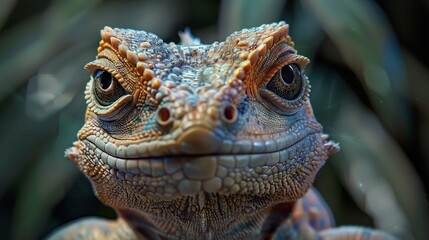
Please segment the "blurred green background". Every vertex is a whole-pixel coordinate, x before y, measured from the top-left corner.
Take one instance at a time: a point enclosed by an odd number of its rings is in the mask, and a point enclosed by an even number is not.
[[[76,138],[76,133],[83,123],[85,107],[83,96],[84,87],[89,77],[82,67],[95,57],[100,38],[99,30],[105,26],[141,29],[155,33],[167,41],[178,41],[177,32],[187,27],[205,43],[222,40],[233,31],[275,21],[286,20],[291,26],[291,35],[299,52],[313,60],[306,70],[312,84],[312,102],[317,117],[334,140],[340,142],[342,151],[329,159],[316,181],[316,185],[333,210],[339,225],[357,225],[374,226],[394,234],[401,239],[428,239],[429,143],[429,47],[429,2],[425,0],[406,1],[402,0],[269,0],[265,1],[249,0],[200,1],[194,0],[119,1],[83,0],[1,0],[0,5],[0,147],[0,239],[40,239],[60,225],[80,217],[93,215],[115,218],[114,211],[102,205],[94,196],[89,183],[71,162],[63,157],[63,152]]]

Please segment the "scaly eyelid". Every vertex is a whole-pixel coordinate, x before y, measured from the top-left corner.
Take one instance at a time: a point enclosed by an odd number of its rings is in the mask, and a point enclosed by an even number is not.
[[[286,52],[281,53],[275,60],[270,63],[268,63],[269,59],[265,64],[268,65],[264,67],[267,69],[262,71],[264,72],[265,70],[264,76],[263,74],[261,80],[259,83],[257,87],[259,89],[267,84],[276,73],[283,67],[289,64],[296,63],[290,60],[294,58],[295,58],[296,54],[294,52],[288,51],[284,51]],[[298,65],[301,70],[301,66],[299,63]]]
[[[279,70],[286,65],[295,64],[298,66],[300,71],[303,72],[303,71],[305,67],[309,62],[309,59],[303,56],[299,55],[296,52],[286,51],[280,55],[277,59],[274,65],[275,66],[277,67],[277,71]]]
[[[103,70],[109,72],[112,76],[114,78],[127,90],[124,86],[124,84],[125,80],[121,74],[117,69],[111,62],[109,59],[105,58],[99,58],[94,61],[90,62],[86,64],[85,68],[91,75],[94,80],[96,79],[95,73],[96,75],[97,70]]]
[[[260,82],[258,87],[259,91],[258,92],[262,102],[265,106],[275,111],[281,115],[291,115],[298,111],[300,106],[303,105],[308,97],[309,91],[310,86],[308,80],[304,74],[304,70],[305,66],[309,63],[309,60],[305,57],[297,54],[291,47],[277,50],[277,51],[282,50],[281,52],[277,52],[277,55],[275,56],[275,60],[271,60],[270,64],[271,68],[267,69],[263,77],[263,81]],[[266,90],[266,85],[270,82],[273,77],[280,69],[290,64],[296,64],[298,67],[302,77],[303,85],[301,89],[300,97],[293,100],[285,100],[278,96],[274,93],[267,89]]]
[[[288,43],[283,42],[273,47],[269,52],[268,56],[261,64],[259,68],[258,72],[261,72],[260,79],[256,86],[258,90],[259,89],[267,84],[270,80],[276,73],[278,71],[283,67],[289,64],[297,64],[302,74],[305,67],[309,62],[309,59],[303,56],[297,54],[296,50],[287,44]]]

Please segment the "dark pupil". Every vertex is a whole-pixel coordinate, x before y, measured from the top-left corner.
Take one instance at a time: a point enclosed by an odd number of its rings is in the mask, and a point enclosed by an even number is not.
[[[299,97],[302,87],[302,79],[299,68],[296,64],[290,64],[285,66],[274,75],[271,80],[267,83],[266,88],[274,93],[280,97],[287,100],[293,100]]]
[[[281,70],[281,76],[283,80],[286,84],[291,84],[293,82],[294,78],[294,73],[292,67],[290,65],[283,67]]]
[[[101,69],[96,71],[93,77],[95,82],[94,87],[95,95],[99,103],[104,106],[108,106],[114,102],[126,93],[124,89],[120,84],[117,79],[112,76],[108,71],[102,70]]]
[[[98,81],[100,85],[101,89],[106,90],[109,88],[112,82],[112,75],[108,72],[104,70],[98,70],[95,75],[95,79],[98,79]]]

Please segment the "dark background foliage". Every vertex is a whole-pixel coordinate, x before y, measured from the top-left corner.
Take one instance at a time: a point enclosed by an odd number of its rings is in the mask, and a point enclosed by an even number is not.
[[[342,151],[331,158],[318,176],[316,185],[332,208],[339,225],[354,224],[377,227],[392,233],[402,239],[428,239],[429,145],[427,141],[429,134],[429,65],[428,56],[429,30],[428,26],[429,2],[424,0],[407,1],[403,0],[274,0],[262,1],[252,0],[208,1],[186,0],[177,1],[157,0],[138,1],[64,0],[3,0],[0,4],[0,126],[0,224],[2,239],[40,239],[62,224],[84,216],[116,217],[114,211],[103,205],[95,198],[89,183],[71,162],[63,157],[63,151],[75,140],[78,129],[82,126],[85,107],[83,91],[89,75],[82,69],[85,64],[94,58],[99,39],[99,30],[105,25],[146,30],[155,33],[167,41],[179,41],[176,32],[188,27],[205,43],[223,39],[233,31],[275,21],[286,20],[291,26],[291,35],[299,52],[313,60],[306,71],[312,83],[312,102],[316,115],[332,138],[341,143]]]

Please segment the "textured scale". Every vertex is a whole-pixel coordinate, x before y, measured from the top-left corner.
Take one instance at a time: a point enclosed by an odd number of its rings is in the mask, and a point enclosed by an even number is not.
[[[308,59],[297,54],[288,32],[288,25],[282,22],[235,32],[224,41],[204,46],[188,33],[181,33],[182,45],[164,42],[156,35],[142,31],[105,27],[101,32],[101,39],[96,60],[87,64],[86,68],[92,76],[85,89],[85,98],[88,105],[84,127],[78,132],[78,141],[65,153],[91,181],[99,200],[116,209],[119,216],[117,221],[94,219],[81,220],[60,229],[52,235],[52,239],[274,239],[390,239],[387,235],[378,231],[357,227],[335,228],[329,210],[312,186],[315,176],[330,154],[339,150],[338,144],[330,141],[315,118],[309,101],[310,83],[304,72]]]

